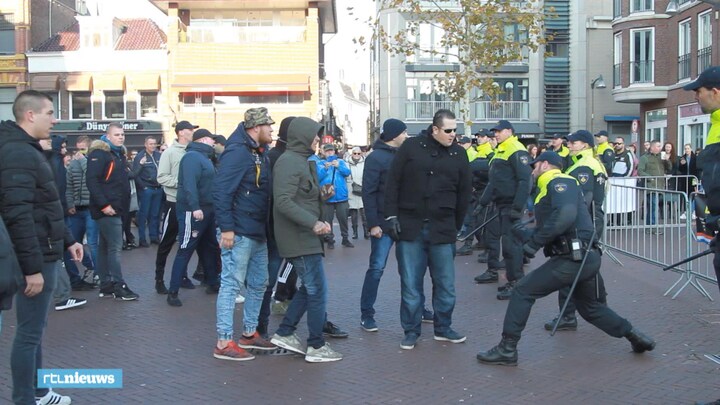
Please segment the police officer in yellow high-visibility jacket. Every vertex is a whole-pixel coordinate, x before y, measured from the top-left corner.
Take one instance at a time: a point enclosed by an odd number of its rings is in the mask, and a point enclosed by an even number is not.
[[[705,147],[698,156],[698,169],[702,170],[702,176],[701,180],[707,200],[707,208],[709,212],[706,218],[706,226],[712,231],[717,232],[720,227],[720,66],[712,66],[701,73],[696,80],[683,87],[686,90],[691,90],[695,92],[695,97],[704,112],[710,114],[711,124]],[[709,245],[715,250],[714,265],[716,275],[720,280],[720,247],[717,235]]]
[[[596,149],[597,155],[605,168],[605,173],[612,173],[612,169],[614,164],[615,159],[615,155],[614,148],[609,144],[608,139],[608,132],[603,130],[602,130],[595,134],[595,144],[597,145]]]
[[[600,240],[604,227],[604,216],[603,205],[605,197],[605,188],[607,177],[604,167],[594,155],[594,141],[593,136],[589,131],[580,130],[567,136],[570,155],[567,162],[570,166],[565,168],[563,172],[576,179],[583,193],[583,197],[594,224],[596,235],[594,240]],[[562,316],[557,330],[575,330],[577,326],[576,309],[572,298]],[[559,289],[558,297],[560,309],[568,296],[569,288]],[[602,281],[598,286],[597,296],[598,301],[604,303],[606,294]],[[545,329],[552,330],[555,320],[545,323]]]
[[[560,135],[562,134],[555,133],[549,143],[548,151],[552,151],[556,153],[563,158],[564,167],[567,168],[569,165],[567,160],[569,159],[569,149],[564,145],[565,139],[565,135]]]
[[[500,214],[500,220],[502,236],[502,251],[505,262],[506,274],[508,282],[505,287],[498,293],[497,297],[500,301],[509,299],[515,284],[523,275],[523,257],[521,245],[512,231],[512,224],[521,219],[529,195],[531,172],[529,165],[529,155],[524,146],[514,135],[514,128],[508,120],[501,120],[492,130],[498,143],[493,157],[490,162],[489,183],[480,200],[481,206],[488,206],[491,201],[495,203]]]

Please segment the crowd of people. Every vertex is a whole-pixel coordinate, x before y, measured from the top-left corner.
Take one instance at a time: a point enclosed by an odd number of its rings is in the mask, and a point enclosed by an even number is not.
[[[407,126],[400,120],[389,118],[369,151],[356,147],[342,152],[335,143],[319,144],[324,127],[307,117],[287,117],[280,124],[276,142],[272,139],[274,121],[266,108],[251,108],[228,139],[182,120],[175,125],[176,140],[160,154],[157,138],[147,137],[143,149],[129,159],[122,123],[110,123],[101,139],[78,138],[74,155],[68,153],[65,138],[49,135],[56,120],[50,97],[30,89],[18,95],[13,106],[14,121],[0,123],[0,262],[9,270],[1,272],[0,310],[8,310],[15,291],[18,325],[12,351],[13,401],[19,404],[70,404],[70,398],[35,386],[35,374],[42,364],[40,343],[52,299],[58,311],[86,305],[88,301],[70,296],[71,291],[97,290],[99,296],[129,302],[140,298],[123,279],[121,250],[156,245],[155,290],[173,307],[183,306],[179,291],[198,287],[187,274],[191,256],[197,252],[199,264],[192,277],[201,282],[208,295],[217,295],[215,359],[250,361],[258,351],[285,350],[301,354],[307,362],[333,362],[344,357],[325,340],[349,335],[327,319],[328,284],[322,267],[325,250],[335,248],[334,219],[338,222],[342,247],[354,248],[353,239],[370,239],[371,251],[360,298],[360,325],[366,332],[378,332],[374,304],[391,249],[395,245],[401,285],[400,324],[405,333],[399,347],[410,351],[418,344],[422,322],[432,322],[434,340],[462,344],[467,337],[451,326],[455,302],[455,256],[484,250],[478,260],[488,268],[474,280],[482,284],[499,283],[499,270],[505,270],[505,284],[498,287],[497,299],[509,300],[500,343],[476,356],[482,364],[517,365],[517,345],[535,300],[559,290],[560,315],[545,325],[548,330],[576,330],[576,312],[609,335],[627,339],[636,353],[653,350],[656,342],[608,307],[600,266],[599,240],[605,225],[603,207],[606,183],[610,177],[684,175],[698,175],[703,157],[714,157],[720,129],[711,129],[709,149],[698,156],[688,144],[678,157],[672,143],[648,142],[645,153],[638,158],[619,137],[611,144],[606,133],[580,130],[566,136],[554,135],[546,148],[521,144],[510,122],[503,120],[471,137],[456,136],[457,120],[452,110],[437,110],[429,127],[418,136],[408,137]],[[706,95],[702,74],[693,90],[704,109],[716,115],[720,96]],[[526,275],[524,266],[542,249],[548,261]],[[233,315],[237,303],[244,303],[241,335],[236,339]],[[423,283],[428,270],[432,281],[431,310],[426,304]],[[178,244],[167,286],[164,267],[176,240]],[[304,343],[295,331],[304,316],[309,329]],[[283,314],[281,323],[271,333],[269,314]],[[713,195],[709,200],[709,222],[718,215]],[[717,185],[711,177],[705,186],[714,191]],[[137,240],[130,228],[137,222]],[[679,184],[687,193],[692,184]],[[714,83],[720,88],[719,71]],[[458,250],[455,242],[466,241]]]

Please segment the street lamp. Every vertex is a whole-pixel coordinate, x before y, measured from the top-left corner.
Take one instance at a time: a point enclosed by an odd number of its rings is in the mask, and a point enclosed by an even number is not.
[[[600,75],[591,81],[591,123],[590,130],[594,135],[594,92],[596,88],[601,89],[607,88],[602,75]]]
[[[665,14],[672,16],[678,13],[678,5],[677,1],[673,0],[671,0],[666,7]]]

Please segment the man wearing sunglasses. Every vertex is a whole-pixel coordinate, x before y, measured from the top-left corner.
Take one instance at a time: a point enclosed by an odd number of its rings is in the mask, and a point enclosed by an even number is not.
[[[452,317],[456,299],[454,286],[455,276],[454,260],[456,235],[462,224],[469,205],[471,193],[471,174],[466,151],[455,142],[456,118],[452,111],[441,109],[435,113],[430,133],[409,139],[400,146],[388,172],[385,196],[384,212],[389,236],[397,242],[396,253],[401,280],[401,322],[405,335],[400,347],[406,350],[413,349],[420,335],[423,310],[422,293],[424,272],[429,268],[433,283],[434,340],[456,343],[464,342],[467,337],[451,329]]]
[[[524,275],[522,267],[523,263],[522,245],[512,231],[513,224],[522,218],[524,208],[529,196],[531,171],[528,165],[529,155],[525,147],[514,134],[514,128],[508,120],[500,120],[496,126],[491,130],[498,143],[495,153],[490,163],[489,182],[480,200],[480,206],[486,206],[494,202],[500,214],[499,218],[500,222],[502,251],[505,263],[507,284],[499,289],[497,300],[509,300],[515,285]]]

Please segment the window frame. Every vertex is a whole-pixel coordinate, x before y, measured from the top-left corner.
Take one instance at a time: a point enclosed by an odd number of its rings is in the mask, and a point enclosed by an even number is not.
[[[630,29],[630,50],[629,54],[631,67],[630,72],[630,84],[647,83],[654,83],[654,67],[655,45],[655,27],[644,27],[640,28]],[[635,35],[644,32],[651,34],[650,50],[645,59],[635,60]],[[650,70],[649,74],[650,78],[649,80],[642,80],[634,77],[634,63],[642,62],[644,61],[650,63]]]
[[[154,93],[155,101],[155,112],[150,114],[156,114],[159,112],[159,108],[160,92],[156,90],[138,90],[137,104],[138,118],[144,118],[149,116],[144,113],[142,106],[143,94]]]
[[[70,91],[69,94],[69,114],[70,120],[92,120],[94,116],[93,94],[89,91]],[[84,93],[88,95],[90,108],[90,113],[88,118],[75,117],[74,112],[75,104],[73,96],[80,93]]]
[[[124,91],[108,90],[103,91],[102,113],[103,119],[112,120],[123,120],[127,119],[126,95]],[[110,117],[107,113],[108,93],[119,93],[122,97],[122,103],[121,101],[123,116],[121,117]],[[112,95],[115,96],[115,94]]]

